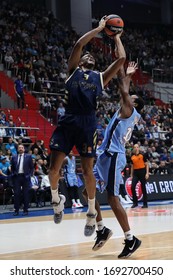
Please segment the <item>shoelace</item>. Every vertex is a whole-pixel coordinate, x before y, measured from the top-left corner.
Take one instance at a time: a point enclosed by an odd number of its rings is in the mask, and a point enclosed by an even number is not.
[[[58,202],[51,202],[51,205],[58,206],[60,203],[62,199],[63,198],[59,197],[60,199],[61,200],[57,203]]]

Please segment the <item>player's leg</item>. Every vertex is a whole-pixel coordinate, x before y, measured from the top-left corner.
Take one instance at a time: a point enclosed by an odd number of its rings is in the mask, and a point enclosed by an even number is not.
[[[96,185],[96,180],[94,176],[93,171],[94,158],[84,157],[81,156],[81,163],[82,171],[85,183],[86,190],[88,195],[88,205],[87,218],[86,225],[84,229],[84,235],[86,236],[90,236],[94,233],[95,229],[96,218],[97,214],[95,207],[95,203]]]
[[[140,245],[141,243],[142,242],[132,235],[128,220],[128,218],[126,212],[122,206],[119,199],[118,194],[119,196],[119,191],[122,175],[121,176],[121,171],[125,165],[126,161],[126,160],[122,154],[114,154],[111,159],[111,165],[110,163],[108,182],[107,188],[108,198],[108,202],[124,233],[125,239],[125,246],[123,250],[119,256],[118,255],[119,258],[126,257],[130,256]]]
[[[69,154],[72,149],[74,144],[72,140],[73,140],[73,136],[70,130],[69,132],[68,129],[63,127],[64,126],[58,126],[53,133],[53,134],[50,140],[50,146],[49,144],[51,151],[50,157],[49,178],[51,187],[52,201],[54,212],[54,222],[56,223],[60,223],[62,219],[63,216],[64,204],[66,200],[65,196],[58,193],[58,185],[60,177],[60,172],[62,165],[63,162],[66,155]]]
[[[101,212],[100,205],[97,199],[95,201],[95,208],[97,212],[96,221],[96,225],[98,230],[96,232],[96,240],[94,246],[92,248],[93,252],[94,251],[98,250],[104,246],[104,245],[112,235],[113,234],[112,230],[111,230],[105,226],[103,220]],[[88,196],[85,188],[82,193],[86,201],[88,201]]]
[[[51,187],[52,201],[52,202],[54,213],[54,222],[56,223],[60,223],[62,219],[64,207],[64,202],[65,204],[66,199],[64,195],[60,195],[58,191],[58,184],[60,177],[60,170],[64,159],[66,155],[65,154],[65,153],[54,150],[52,151],[51,152],[50,160],[49,177]]]

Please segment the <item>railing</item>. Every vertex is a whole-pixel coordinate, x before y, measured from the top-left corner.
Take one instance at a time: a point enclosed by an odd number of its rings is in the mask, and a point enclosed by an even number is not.
[[[11,137],[15,139],[18,139],[22,137],[22,138],[26,139],[28,138],[32,139],[32,138],[36,139],[37,137],[37,131],[41,130],[37,127],[23,127],[19,126],[11,127],[7,126],[3,126],[0,128],[5,128],[6,130],[13,129],[11,130],[23,129],[28,130],[28,136],[16,136],[15,133],[15,131],[13,135],[9,135],[3,136],[3,139],[9,139],[7,138]],[[35,133],[35,135],[29,135],[29,131],[31,131],[32,129]]]
[[[169,68],[171,69],[165,69],[156,68],[152,69],[152,76],[153,82],[169,83],[173,83],[173,69]]]
[[[153,92],[153,96],[157,99],[159,99],[166,103],[170,103],[168,102],[173,101],[173,86],[172,88],[170,84],[170,88],[168,84],[159,84],[155,83],[154,88],[155,86],[155,90]]]

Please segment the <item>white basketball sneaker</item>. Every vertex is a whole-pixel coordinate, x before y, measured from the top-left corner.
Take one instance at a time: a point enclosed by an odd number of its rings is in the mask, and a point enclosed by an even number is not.
[[[58,224],[62,221],[62,218],[64,214],[64,204],[66,200],[65,196],[60,194],[59,196],[60,200],[58,204],[57,202],[52,202],[52,204],[54,212],[54,221],[57,225]]]
[[[96,219],[97,213],[93,214],[91,213],[87,213],[86,216],[87,217],[86,220],[86,224],[84,228],[84,235],[86,236],[90,236],[94,233],[96,225]]]

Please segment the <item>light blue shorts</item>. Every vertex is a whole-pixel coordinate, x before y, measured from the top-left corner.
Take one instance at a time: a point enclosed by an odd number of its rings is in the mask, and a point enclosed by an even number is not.
[[[96,163],[93,170],[95,177],[97,182],[96,187],[102,192],[106,189],[109,193],[115,195],[113,196],[117,196],[119,195],[119,191],[120,185],[122,181],[122,176],[121,171],[125,168],[126,164],[126,157],[124,153],[115,153],[111,156],[112,155],[108,155],[103,152],[102,154],[98,156]]]
[[[68,187],[70,187],[77,186],[78,188],[78,179],[76,175],[77,174],[65,174],[65,176],[64,177]]]

